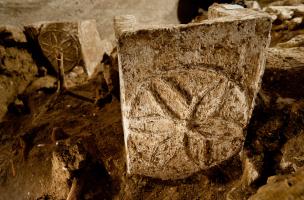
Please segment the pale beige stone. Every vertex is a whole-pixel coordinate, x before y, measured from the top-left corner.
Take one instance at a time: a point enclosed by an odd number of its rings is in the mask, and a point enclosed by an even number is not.
[[[304,97],[304,88],[303,84],[304,78],[303,74],[304,70],[304,39],[303,35],[300,35],[284,43],[280,43],[275,47],[267,49],[267,55],[265,72],[263,78],[263,82],[262,86],[263,90],[272,94],[280,95],[284,98],[290,98],[299,99]]]
[[[107,50],[103,48],[104,44],[101,40],[98,33],[95,20],[82,20],[84,21],[66,22],[38,22],[38,23],[26,26],[25,28],[29,34],[37,40],[40,47],[44,55],[49,61],[55,70],[58,71],[58,63],[57,59],[60,52],[64,53],[63,54],[64,64],[65,73],[71,71],[74,67],[83,63],[86,72],[88,76],[92,76],[96,67],[99,65],[102,59],[103,55]]]
[[[188,25],[150,26],[136,24],[135,18],[130,16],[115,18],[115,24],[116,36],[118,40],[118,49],[121,95],[123,122],[127,159],[128,172],[132,174],[139,174],[164,179],[175,179],[184,178],[200,170],[213,167],[237,154],[242,148],[244,137],[243,128],[245,128],[251,115],[254,104],[254,100],[260,85],[261,76],[264,70],[265,50],[269,43],[269,33],[271,26],[270,16],[254,11],[243,12],[244,8],[239,8],[240,12],[234,10],[233,15],[207,20],[200,23]],[[227,9],[219,5],[212,7],[213,11]]]
[[[267,184],[261,187],[256,194],[249,198],[249,200],[278,200],[276,199],[285,200],[300,200],[304,199],[304,193],[303,195],[304,187],[304,170],[302,167],[302,169],[293,174],[288,175],[274,176],[268,178],[267,183]]]
[[[274,19],[278,19],[282,21],[291,19],[292,18],[296,16],[303,16],[304,14],[304,5],[302,4],[303,5],[299,4],[301,5],[291,6],[269,6],[264,8],[263,10],[274,16]]]

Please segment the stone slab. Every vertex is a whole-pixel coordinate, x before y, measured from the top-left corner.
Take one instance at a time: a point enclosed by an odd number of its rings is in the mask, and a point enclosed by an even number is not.
[[[58,52],[63,52],[63,55],[65,72],[71,71],[75,66],[83,64],[86,72],[88,76],[92,76],[96,67],[97,67],[102,59],[104,51],[103,44],[99,36],[95,20],[82,20],[84,21],[56,22],[40,22],[30,25],[26,26],[25,29],[29,35],[37,41],[41,49],[43,54],[48,60],[55,70],[58,71],[58,61],[56,60]]]
[[[137,24],[134,16],[121,16],[114,19],[118,47],[121,99],[128,172],[163,179],[178,179],[187,177],[200,170],[205,170],[217,165],[237,154],[242,148],[244,137],[243,129],[248,124],[254,105],[254,100],[260,86],[261,76],[264,72],[265,50],[269,43],[269,34],[271,26],[271,20],[269,16],[257,11],[243,12],[243,8],[239,8],[240,12],[234,11],[232,15],[211,19],[195,24],[184,25],[150,26]],[[215,5],[212,10],[221,10],[226,8],[220,5]]]

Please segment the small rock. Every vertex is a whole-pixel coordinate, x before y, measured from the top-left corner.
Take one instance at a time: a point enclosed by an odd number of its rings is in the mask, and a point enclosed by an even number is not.
[[[243,173],[241,181],[241,185],[244,187],[248,187],[249,186],[253,183],[260,177],[262,169],[263,162],[261,160],[257,159],[254,157],[250,158],[246,156],[243,160]]]
[[[76,86],[79,85],[83,84],[87,82],[89,77],[87,75],[85,72],[83,67],[81,66],[75,66],[71,71],[66,73],[65,78],[66,84],[66,88],[71,88]]]
[[[278,0],[280,1],[275,1],[268,4],[268,6],[295,6],[303,4],[304,2],[303,0]]]
[[[55,77],[48,75],[41,77],[37,79],[30,84],[26,90],[26,93],[29,94],[36,91],[46,89],[53,89],[57,88],[57,79]]]
[[[294,18],[292,17],[303,16],[304,14],[304,5],[299,5],[297,6],[270,6],[266,7],[263,9],[264,11],[270,13],[268,14],[274,15],[276,16],[278,20],[283,21],[288,20]]]
[[[251,1],[245,1],[245,3],[246,7],[252,9],[257,10],[261,10],[261,7],[257,1],[253,1],[249,0]]]
[[[61,140],[65,139],[69,137],[68,134],[66,134],[62,128],[58,127],[54,127],[52,130],[51,135],[51,140],[54,144],[55,143],[59,140]]]
[[[283,200],[302,200],[304,197],[303,189],[304,187],[304,170],[303,168],[292,174],[288,175],[274,176],[268,178],[267,183],[267,184],[261,187],[256,194],[249,198],[249,200],[274,200],[278,199]]]
[[[29,113],[29,109],[27,104],[26,106],[25,103],[21,100],[17,98],[14,102],[9,105],[8,108],[9,112],[12,113],[19,115],[19,114],[23,115],[21,114],[27,114]]]
[[[296,17],[290,20],[288,24],[288,28],[289,30],[293,30],[299,27],[303,22],[303,18],[302,16],[300,17]]]

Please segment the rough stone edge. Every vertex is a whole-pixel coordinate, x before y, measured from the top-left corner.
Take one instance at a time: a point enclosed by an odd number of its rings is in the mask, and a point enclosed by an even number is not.
[[[226,10],[224,5],[229,5],[227,4],[215,4],[208,9],[212,9],[214,13],[218,12],[217,14],[209,19],[202,21],[198,23],[173,25],[172,24],[164,25],[153,25],[137,24],[135,16],[131,15],[123,15],[114,17],[114,28],[116,39],[118,53],[120,50],[119,41],[120,43],[121,38],[128,37],[136,34],[141,31],[145,31],[147,32],[157,30],[178,30],[189,27],[195,27],[203,25],[207,25],[215,23],[221,23],[239,21],[244,21],[248,20],[257,19],[268,18],[271,23],[271,17],[269,14],[259,11],[241,8],[238,7],[233,9],[234,10],[233,14],[229,15],[225,12],[224,14],[221,10]],[[121,58],[119,52],[118,55],[119,76],[120,86],[120,96],[121,104],[122,116],[124,116],[125,105],[124,88],[124,83],[123,79]],[[126,155],[127,165],[127,173],[130,174],[130,160],[128,154],[128,149],[127,142],[129,134],[128,133],[127,127],[129,127],[129,120],[122,118],[122,123],[124,134],[124,139]],[[269,46],[271,39],[270,34],[271,26],[269,30],[268,42],[265,48],[265,56],[261,63],[262,67],[260,76],[262,77],[264,72],[265,71],[266,55],[266,50]],[[262,79],[257,83],[257,90],[254,94],[250,112],[249,110],[250,117],[252,114],[255,102],[255,100],[262,83]],[[208,18],[209,16],[209,10],[208,12]]]

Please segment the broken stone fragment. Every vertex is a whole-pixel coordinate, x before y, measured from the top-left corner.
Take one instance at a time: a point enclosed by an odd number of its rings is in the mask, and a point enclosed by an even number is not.
[[[137,24],[135,18],[130,16],[115,18],[115,24],[116,36],[118,40],[118,50],[122,111],[127,160],[128,173],[139,174],[164,179],[177,179],[184,178],[200,170],[211,168],[239,153],[242,147],[244,138],[243,130],[247,125],[253,109],[255,97],[259,88],[262,74],[264,70],[265,50],[269,43],[269,33],[271,26],[271,18],[263,13],[239,8],[233,11],[233,15],[228,15],[229,7],[216,5],[211,8],[213,13],[219,13],[224,10],[224,17],[210,19],[197,24],[168,26],[145,26]]]
[[[68,196],[69,190],[69,182],[73,177],[75,171],[80,170],[84,167],[87,157],[87,155],[81,143],[72,144],[69,142],[66,144],[60,141],[56,146],[56,148],[52,155],[52,172],[51,189],[56,192],[56,197],[59,199],[64,199]]]
[[[304,14],[304,5],[299,5],[295,6],[270,6],[263,9],[264,11],[269,13],[269,14],[273,15],[275,19],[278,19],[282,21],[291,19],[292,18],[296,16],[303,16]]]
[[[304,185],[304,169],[302,168],[297,172],[293,174],[288,175],[274,176],[268,178],[267,183],[267,184],[261,187],[256,194],[249,198],[249,200],[274,200],[278,199],[283,200],[302,200],[304,197],[303,191]]]
[[[208,19],[218,18],[221,17],[233,15],[239,14],[241,11],[244,15],[244,13],[250,11],[247,9],[243,9],[245,8],[240,5],[234,4],[218,4],[216,3],[212,5],[214,6],[209,7],[208,12]]]
[[[248,187],[260,177],[262,169],[262,164],[264,163],[260,160],[256,158],[259,158],[257,157],[250,158],[246,156],[243,161],[243,173],[241,183],[244,187]]]
[[[35,80],[26,88],[25,92],[26,94],[30,94],[34,92],[39,90],[50,89],[55,89],[57,87],[56,84],[57,81],[55,77],[49,75],[45,75],[47,76],[41,77]]]
[[[267,56],[265,72],[263,78],[262,86],[263,90],[273,94],[278,94],[285,98],[294,98],[298,99],[304,96],[304,88],[303,84],[304,78],[303,74],[304,70],[304,56],[303,58],[304,46],[302,45],[304,41],[300,35],[298,37],[289,41],[285,43],[278,44],[278,47],[269,48],[267,52]]]
[[[58,61],[57,61],[59,53],[63,53],[64,72],[70,72],[74,67],[82,63],[83,62],[86,73],[90,76],[92,75],[95,69],[99,64],[103,56],[104,51],[102,42],[99,36],[96,26],[95,20],[83,20],[85,21],[73,22],[41,22],[31,25],[26,26],[25,28],[28,34],[37,41],[41,49],[43,54],[48,60],[55,70],[58,72]]]
[[[0,44],[11,43],[25,43],[27,42],[26,37],[23,32],[23,30],[19,27],[8,25],[4,25],[0,27]]]
[[[261,7],[257,1],[253,0],[248,0],[250,1],[246,1],[244,2],[247,8],[253,9],[256,10],[261,10]]]
[[[266,5],[270,6],[295,6],[303,4],[304,2],[303,0],[277,0],[279,1],[267,2],[270,3]]]
[[[302,35],[298,35],[294,37],[288,41],[283,43],[280,43],[276,45],[277,47],[286,48],[300,47],[304,47],[304,34],[300,34]]]

